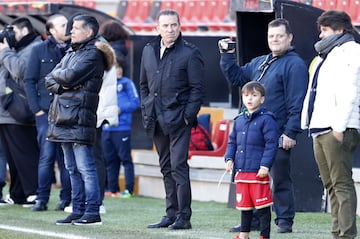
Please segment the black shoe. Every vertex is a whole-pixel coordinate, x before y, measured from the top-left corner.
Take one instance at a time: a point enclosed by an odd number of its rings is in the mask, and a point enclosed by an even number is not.
[[[160,222],[152,224],[150,224],[146,227],[149,228],[165,228],[169,226],[174,223],[175,219],[170,218],[166,216],[163,216],[163,217]]]
[[[74,219],[72,223],[75,225],[102,225],[102,221],[101,220],[100,215],[93,215],[85,214],[79,219],[75,220]]]
[[[36,200],[35,204],[32,208],[32,211],[46,211],[48,209],[46,203],[40,200]]]
[[[241,232],[241,224],[239,224],[235,226],[230,228],[229,231],[230,232]],[[251,227],[251,231],[258,231],[260,230],[258,225],[253,225],[252,223]]]
[[[61,200],[57,205],[55,208],[56,211],[64,211],[65,207],[69,206],[70,204],[70,202],[69,201]]]
[[[169,226],[168,227],[169,230],[174,230],[191,229],[192,227],[190,221],[191,220],[187,220],[180,218],[178,218],[174,223]]]
[[[239,225],[234,226],[229,229],[229,232],[240,232],[241,230],[241,224],[237,224]]]
[[[58,220],[56,221],[56,225],[71,225],[72,223],[72,221],[79,219],[84,215],[78,214],[69,214],[71,215],[67,215],[69,216],[64,219],[60,220]]]
[[[292,233],[292,227],[278,227],[277,232],[280,233]]]

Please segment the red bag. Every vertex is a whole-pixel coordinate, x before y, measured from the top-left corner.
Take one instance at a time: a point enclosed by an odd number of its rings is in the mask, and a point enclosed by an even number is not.
[[[196,150],[210,150],[208,151],[214,150],[213,146],[211,141],[209,132],[201,125],[199,123],[196,128],[192,128],[190,141],[189,150],[195,151]]]

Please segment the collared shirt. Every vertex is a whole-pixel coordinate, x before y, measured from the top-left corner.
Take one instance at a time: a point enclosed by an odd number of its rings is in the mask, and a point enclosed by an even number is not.
[[[169,48],[174,47],[172,46],[176,43],[174,42],[172,43],[167,46],[166,47],[163,43],[163,40],[161,40],[160,43],[160,58],[161,60],[164,54],[166,49]]]

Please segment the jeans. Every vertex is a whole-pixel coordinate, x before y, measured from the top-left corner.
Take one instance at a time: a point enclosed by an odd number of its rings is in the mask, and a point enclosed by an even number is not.
[[[344,138],[342,144],[335,138],[331,132],[315,137],[313,143],[315,157],[323,184],[329,195],[331,209],[332,223],[332,233],[335,238],[344,238],[351,239],[355,238],[357,234],[356,221],[356,214],[357,200],[354,182],[352,178],[352,160],[355,149],[359,141],[359,136],[356,130],[347,129],[344,133]]]
[[[47,133],[48,127],[48,118],[47,114],[43,114],[43,115],[36,117],[37,138],[38,144],[40,148],[40,154],[38,168],[38,178],[37,199],[45,203],[48,203],[52,184],[54,175],[54,165],[55,159],[57,160],[60,173],[61,183],[62,187],[60,191],[60,200],[71,202],[71,186],[69,174],[65,168],[63,156],[60,144],[46,140]]]
[[[100,197],[100,192],[99,185],[95,163],[95,160],[92,153],[92,146],[76,143],[61,143],[64,154],[65,164],[66,168],[69,172],[71,181],[72,189],[72,198],[73,214],[82,214],[99,215]]]
[[[123,165],[124,169],[126,188],[130,193],[133,193],[134,187],[134,166],[132,161],[131,152],[131,131],[103,131],[102,135],[103,145],[103,149],[106,165],[108,188],[108,190],[114,193],[120,191],[118,181],[121,164]]]

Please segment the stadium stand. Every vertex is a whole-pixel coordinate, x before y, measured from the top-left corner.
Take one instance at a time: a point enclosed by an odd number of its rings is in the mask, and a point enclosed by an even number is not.
[[[325,10],[342,10],[348,13],[352,20],[354,26],[359,26],[360,24],[360,0],[313,0],[311,4],[312,6]]]
[[[230,0],[179,0],[181,1],[171,0],[121,0],[117,11],[117,15],[125,24],[129,26],[135,31],[152,31],[155,27],[155,18],[158,11],[170,8],[176,10],[179,14],[181,19],[182,31],[213,30],[217,31],[222,30],[226,31],[235,29],[235,22],[228,17],[228,15]]]
[[[90,1],[92,0],[75,0],[74,3],[74,5],[77,5],[89,8],[95,9],[96,7],[96,1],[94,0]],[[57,2],[64,2],[64,0],[57,0]]]
[[[180,14],[182,27],[183,31],[225,31],[234,31],[236,28],[235,23],[230,10],[230,0],[143,0],[121,0],[119,4],[118,14],[117,15],[121,20],[135,31],[152,31],[155,27],[155,18],[158,11],[168,8],[175,9]],[[346,11],[352,18],[354,25],[360,25],[360,0],[293,0],[291,1],[307,4],[325,10],[332,10],[336,9]],[[242,0],[244,9],[255,10],[258,8],[261,1],[257,0]],[[89,2],[87,1],[82,1],[78,0],[78,2]]]

